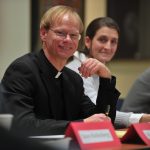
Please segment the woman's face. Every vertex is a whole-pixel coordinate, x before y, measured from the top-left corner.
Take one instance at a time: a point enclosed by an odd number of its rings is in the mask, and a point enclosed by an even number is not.
[[[107,27],[103,27],[98,30],[97,31],[93,39],[92,40],[88,37],[89,36],[85,37],[85,43],[86,47],[90,50],[90,54],[89,52],[90,57],[92,57],[98,60],[103,63],[107,63],[108,62],[112,59],[116,52],[118,44],[118,40],[119,36],[117,31],[115,29]]]

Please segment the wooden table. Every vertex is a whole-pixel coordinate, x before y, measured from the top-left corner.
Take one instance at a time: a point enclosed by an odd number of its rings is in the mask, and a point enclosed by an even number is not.
[[[150,150],[150,146],[145,145],[141,144],[122,144],[122,146],[120,150],[124,150],[137,149],[143,149],[146,148],[144,149],[149,148]]]
[[[105,148],[99,148],[95,150],[132,150],[145,149],[150,149],[150,146],[139,144],[122,144],[121,147],[115,147],[107,148],[109,147]]]

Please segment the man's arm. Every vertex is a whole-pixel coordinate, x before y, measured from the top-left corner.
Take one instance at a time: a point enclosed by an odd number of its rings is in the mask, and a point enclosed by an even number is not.
[[[3,90],[1,90],[2,94],[4,97],[4,104],[5,102],[7,108],[7,112],[12,113],[14,116],[13,124],[12,129],[16,130],[18,132],[23,132],[23,134],[35,135],[54,134],[63,134],[69,122],[69,121],[62,120],[58,121],[54,119],[50,116],[48,116],[48,113],[43,108],[43,112],[36,112],[39,110],[36,110],[35,106],[37,103],[37,99],[40,99],[38,96],[36,100],[36,95],[40,94],[36,92],[37,86],[36,81],[35,83],[36,77],[36,72],[35,75],[32,72],[32,68],[28,68],[30,67],[24,64],[26,63],[17,62],[17,63],[12,64],[7,70],[2,80],[2,82]],[[45,100],[41,98],[41,105],[44,107],[43,104]],[[44,89],[44,87],[43,86],[43,90],[41,86],[41,93]]]

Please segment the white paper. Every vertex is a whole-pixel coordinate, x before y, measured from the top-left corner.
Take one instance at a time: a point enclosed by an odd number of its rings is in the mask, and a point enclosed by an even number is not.
[[[32,138],[43,139],[60,139],[65,137],[65,135],[46,135],[42,136],[31,136],[28,138]]]

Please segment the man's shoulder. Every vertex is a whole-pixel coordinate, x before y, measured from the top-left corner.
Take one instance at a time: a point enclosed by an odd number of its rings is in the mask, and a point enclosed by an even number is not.
[[[80,75],[78,73],[67,67],[64,67],[64,73],[70,77],[71,78],[77,78],[82,79]]]
[[[137,77],[136,82],[137,84],[139,82],[143,84],[143,83],[146,84],[150,82],[150,68],[147,69],[142,73],[138,76],[140,77]]]
[[[34,61],[34,60],[36,57],[36,53],[30,52],[28,53],[27,53],[17,58],[13,61],[12,62],[10,65],[10,66],[13,65],[23,65],[21,64],[31,65]]]
[[[65,66],[64,68],[64,72],[67,74],[71,74],[77,76],[81,76],[73,70]]]
[[[35,53],[30,52],[32,53],[27,53],[17,58],[13,61],[12,61],[8,67],[7,66],[6,72],[13,72],[11,71],[15,72],[13,71],[19,72],[17,71],[21,72],[20,71],[25,73],[25,72],[29,70],[36,71],[34,70],[38,68],[38,66],[36,62],[36,57]]]
[[[150,79],[150,68],[148,68],[141,74],[144,76],[148,76]]]
[[[24,54],[21,56],[15,59],[12,63],[20,61],[20,62],[23,61],[29,60],[27,61],[33,61],[31,60],[35,57],[36,53],[34,52],[30,52],[25,54]]]

